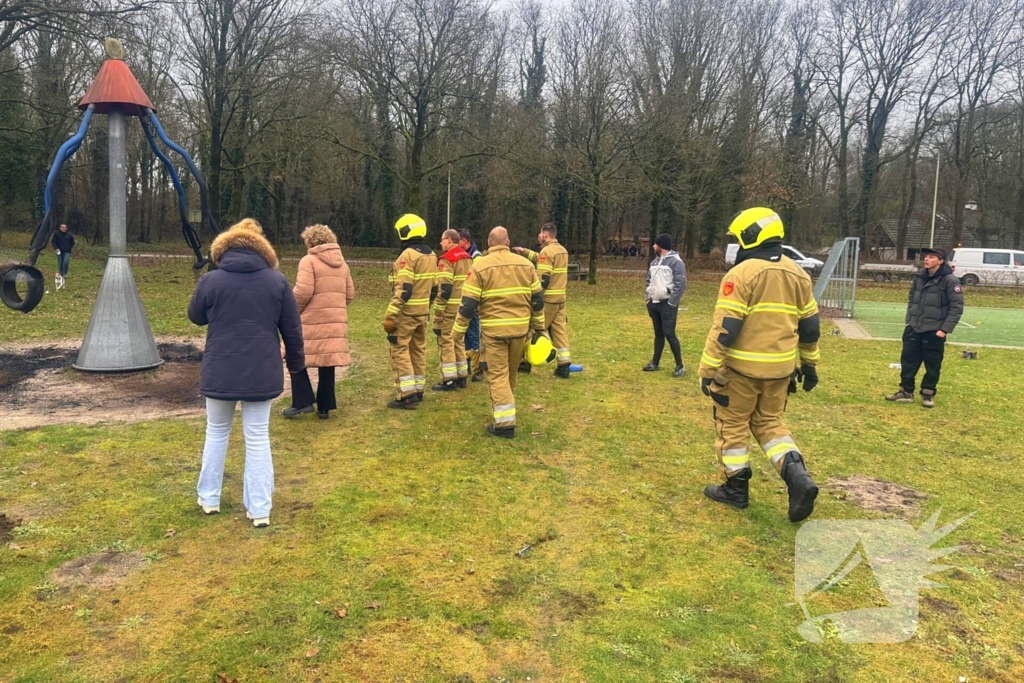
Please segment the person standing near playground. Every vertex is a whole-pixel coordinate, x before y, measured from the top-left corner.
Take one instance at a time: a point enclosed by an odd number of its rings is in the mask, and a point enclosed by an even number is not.
[[[487,365],[486,374],[490,396],[493,422],[487,428],[488,433],[501,438],[514,438],[516,421],[515,391],[517,380],[517,365],[522,358],[532,330],[536,337],[544,333],[544,304],[542,288],[535,269],[529,261],[510,252],[507,230],[499,225],[491,230],[488,240],[488,253],[473,264],[463,288],[462,298],[454,328],[457,342],[461,342],[474,312],[479,311],[482,334],[482,343]]]
[[[287,367],[292,374],[303,371],[305,362],[301,320],[289,281],[277,270],[278,258],[255,219],[244,219],[214,239],[209,255],[217,269],[205,274],[198,283],[188,307],[188,318],[196,325],[207,326],[207,337],[201,365],[200,393],[206,397],[207,415],[206,437],[197,489],[198,501],[204,514],[219,513],[224,467],[236,404],[240,401],[246,451],[243,484],[243,504],[255,528],[268,527],[274,487],[274,475],[269,436],[269,422],[272,400],[283,392],[284,384],[280,345],[283,339]]]
[[[58,231],[54,233],[52,240],[52,245],[56,251],[58,266],[58,271],[61,277],[66,279],[68,272],[71,255],[75,242],[75,238],[68,230],[68,225],[62,223],[59,227]]]
[[[472,264],[472,257],[458,245],[460,235],[456,230],[446,229],[442,235],[440,242],[442,254],[437,263],[438,267],[437,281],[439,289],[434,305],[433,330],[437,338],[441,365],[441,381],[430,388],[435,391],[450,391],[460,388],[466,388],[469,369],[464,342],[455,340],[453,329],[461,300],[463,287]]]
[[[788,488],[790,522],[799,522],[811,514],[819,490],[807,472],[801,452],[782,420],[789,393],[796,392],[796,381],[802,378],[804,391],[811,391],[818,383],[816,365],[819,360],[820,321],[809,274],[782,253],[783,223],[771,208],[752,208],[739,213],[728,228],[740,245],[735,265],[723,278],[698,372],[701,391],[711,399],[716,430],[716,452],[724,483],[705,487],[704,494],[713,500],[742,509],[749,506],[748,489],[752,475],[749,444],[751,432]]]
[[[482,366],[483,360],[480,347],[480,330],[478,313],[474,313],[465,336],[465,347],[472,377],[472,381],[477,382],[484,380],[484,371]],[[469,231],[463,228],[458,231],[460,236],[459,247],[468,253],[474,262],[483,255],[473,240]]]
[[[556,349],[556,364],[555,377],[566,379],[570,378],[571,358],[567,328],[566,303],[567,276],[569,255],[566,249],[557,241],[557,227],[551,222],[542,225],[537,237],[541,250],[537,252],[517,246],[512,250],[528,259],[536,266],[544,294],[545,309],[544,307],[545,326]],[[532,367],[528,361],[519,364],[519,371],[529,373]]]
[[[350,270],[343,256],[335,234],[328,226],[318,224],[306,228],[301,235],[308,252],[299,262],[296,282],[293,291],[302,321],[306,366],[301,372],[292,375],[292,406],[282,411],[285,418],[312,412],[315,401],[319,419],[327,419],[329,411],[337,409],[335,393],[335,368],[351,365],[348,340],[347,307],[355,297],[356,293]],[[315,397],[308,372],[309,368],[318,368],[318,384]]]
[[[645,297],[648,314],[652,321],[655,335],[654,344],[654,353],[651,361],[643,368],[644,372],[658,371],[666,340],[669,344],[676,364],[673,377],[683,377],[686,371],[681,356],[680,344],[675,333],[679,303],[687,284],[687,274],[685,265],[678,253],[672,249],[672,237],[665,232],[655,239],[654,250],[656,257],[651,262],[646,282]]]
[[[940,375],[946,337],[953,332],[963,313],[964,301],[962,285],[946,261],[946,250],[938,248],[922,249],[924,267],[913,279],[909,293],[901,358],[901,380],[899,390],[885,398],[889,401],[913,403],[917,372],[924,363],[925,373],[921,382],[922,407],[934,408],[934,399]]]
[[[395,376],[396,398],[386,404],[391,409],[415,409],[422,400],[426,379],[426,334],[431,304],[437,293],[437,257],[426,243],[427,229],[425,221],[415,214],[405,214],[394,224],[403,248],[393,265],[390,279],[394,288],[382,325],[389,343],[392,366]]]

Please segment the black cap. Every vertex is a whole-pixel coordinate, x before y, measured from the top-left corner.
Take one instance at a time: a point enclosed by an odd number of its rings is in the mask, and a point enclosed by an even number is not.
[[[664,250],[672,250],[672,236],[666,233],[661,233],[655,240],[655,245]]]
[[[947,253],[945,249],[939,248],[924,248],[920,250],[922,255],[931,253],[935,255],[942,260],[945,261],[947,257]]]

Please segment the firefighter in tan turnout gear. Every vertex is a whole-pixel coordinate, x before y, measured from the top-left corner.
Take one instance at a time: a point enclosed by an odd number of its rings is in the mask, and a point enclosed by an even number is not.
[[[712,328],[708,335],[699,368],[702,392],[713,400],[717,456],[725,478],[724,484],[705,487],[707,497],[742,509],[748,506],[748,487],[751,476],[749,446],[751,432],[788,487],[790,521],[799,522],[811,514],[818,489],[807,472],[800,450],[781,420],[789,392],[793,394],[800,379],[806,392],[812,390],[818,381],[816,365],[820,357],[818,308],[813,296],[810,277],[796,263],[782,255],[783,224],[774,210],[756,207],[739,213],[728,230],[739,241],[740,247],[735,266],[725,275],[719,290]]]
[[[474,262],[466,280],[454,330],[460,344],[474,312],[479,311],[481,343],[486,365],[485,374],[490,394],[493,422],[486,430],[493,435],[514,439],[516,420],[515,390],[516,384],[516,367],[522,358],[532,330],[535,336],[543,334],[543,296],[537,274],[531,263],[510,251],[507,230],[499,226],[492,230],[488,239],[489,252]]]
[[[453,329],[461,300],[463,287],[473,262],[471,256],[459,246],[459,233],[455,230],[448,229],[443,234],[440,242],[443,252],[437,263],[438,267],[437,279],[438,294],[434,304],[433,330],[438,340],[441,369],[441,382],[432,386],[433,391],[450,391],[459,388],[466,388],[469,369],[466,350],[464,344],[455,340]]]
[[[546,223],[541,228],[537,238],[542,250],[536,252],[516,246],[515,251],[533,262],[537,269],[544,295],[544,327],[548,332],[556,351],[556,361],[557,365],[554,376],[569,379],[571,359],[567,328],[566,305],[566,288],[568,277],[568,251],[557,241],[557,227],[552,223]],[[531,365],[525,361],[519,365],[519,372],[530,372]]]
[[[393,284],[393,295],[388,306],[383,326],[390,344],[390,355],[395,378],[397,397],[386,405],[391,408],[415,409],[423,397],[426,379],[426,334],[430,305],[436,294],[437,258],[425,241],[427,232],[425,220],[413,214],[405,214],[396,222],[395,227],[402,242],[402,251],[394,263],[389,279]]]

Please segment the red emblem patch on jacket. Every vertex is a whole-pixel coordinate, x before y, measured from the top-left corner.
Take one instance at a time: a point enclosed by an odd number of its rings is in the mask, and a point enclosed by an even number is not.
[[[722,293],[726,296],[730,295],[734,292],[735,287],[733,282],[727,282],[723,284]]]
[[[539,255],[539,261],[542,262],[546,261],[546,256],[541,255],[540,257]]]
[[[406,261],[405,260],[401,260],[399,263],[399,267],[403,269],[406,265]]]

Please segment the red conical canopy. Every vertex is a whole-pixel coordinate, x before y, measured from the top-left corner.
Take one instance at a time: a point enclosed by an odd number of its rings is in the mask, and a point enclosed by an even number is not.
[[[79,104],[79,109],[84,110],[91,104],[95,105],[95,113],[107,114],[113,106],[118,106],[127,116],[141,116],[145,114],[144,108],[157,111],[125,62],[115,59],[110,59],[104,62],[96,78]]]

